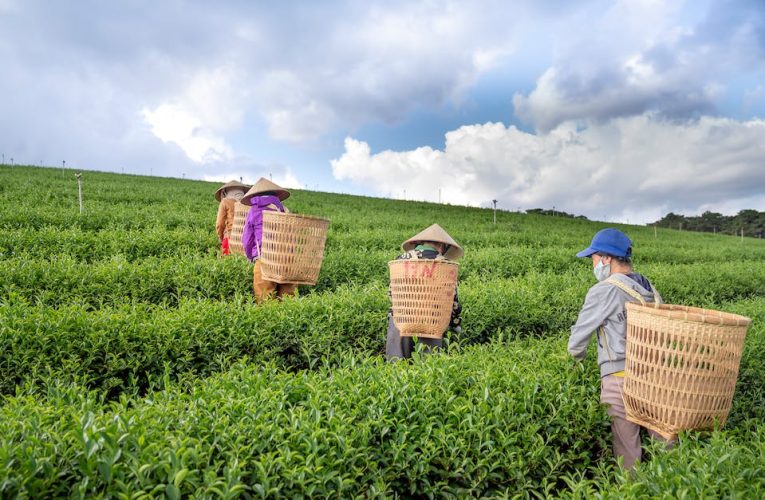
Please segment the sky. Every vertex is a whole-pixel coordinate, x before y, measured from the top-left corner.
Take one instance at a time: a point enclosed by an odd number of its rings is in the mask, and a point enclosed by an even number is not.
[[[553,208],[599,220],[642,224],[655,221],[670,211],[694,216],[708,210],[731,214],[746,208],[765,210],[765,0],[607,0],[345,1],[203,1],[0,0],[0,150],[6,163],[67,167],[225,182],[240,177],[248,183],[267,176],[287,187],[487,207],[493,199],[501,209]]]

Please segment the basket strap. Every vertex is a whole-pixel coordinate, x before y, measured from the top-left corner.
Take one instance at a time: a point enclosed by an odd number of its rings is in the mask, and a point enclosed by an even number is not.
[[[640,302],[642,306],[646,306],[646,302],[644,298],[638,292],[631,288],[612,276],[607,279],[606,282],[615,286],[623,291]],[[654,290],[656,297],[654,305],[656,308],[661,301],[660,297],[657,291]],[[626,402],[624,398],[624,391],[622,386],[621,396],[622,398],[622,403],[626,408]],[[603,331],[604,336],[605,338],[605,332]],[[609,355],[610,360],[610,352]]]
[[[624,284],[613,277],[609,277],[606,282],[619,288],[632,297],[639,301],[642,305],[646,305],[645,299],[637,292]],[[604,347],[607,355],[610,362],[613,362],[613,358],[612,353],[604,327],[600,325],[597,330],[598,337],[601,343]]]

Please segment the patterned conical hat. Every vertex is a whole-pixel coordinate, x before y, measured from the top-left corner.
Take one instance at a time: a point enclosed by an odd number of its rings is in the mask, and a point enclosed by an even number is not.
[[[272,193],[279,198],[280,202],[286,200],[290,195],[289,191],[281,187],[269,180],[261,177],[243,197],[240,202],[246,205],[251,205],[251,200],[253,197],[261,195],[265,193]]]
[[[232,180],[220,187],[215,193],[215,197],[217,201],[221,201],[222,191],[232,188],[238,188],[246,192],[251,186],[243,184],[235,180]]]
[[[464,251],[444,229],[437,224],[434,224],[416,235],[405,241],[402,245],[403,251],[408,251],[413,249],[421,242],[438,242],[447,245],[447,249],[444,255],[447,259],[452,260],[458,259],[464,255]]]

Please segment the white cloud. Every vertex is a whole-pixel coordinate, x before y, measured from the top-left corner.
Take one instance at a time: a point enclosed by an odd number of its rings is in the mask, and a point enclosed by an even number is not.
[[[0,0],[0,60],[4,69],[0,94],[14,96],[0,105],[0,146],[7,155],[56,165],[62,160],[95,168],[194,177],[222,170],[241,171],[242,162],[257,171],[256,163],[292,161],[300,177],[320,177],[328,173],[307,172],[336,144],[318,141],[371,128],[385,133],[384,126],[426,115],[422,128],[443,130],[443,123],[472,123],[487,115],[487,102],[500,102],[538,78],[537,88],[516,96],[516,112],[541,130],[551,130],[568,120],[608,120],[614,116],[636,116],[648,110],[681,119],[710,112],[714,100],[741,100],[755,116],[764,106],[754,70],[736,81],[732,92],[730,82],[742,67],[762,65],[762,1],[692,3],[623,0],[578,2],[485,0],[461,3],[451,0],[296,3],[192,2],[179,9],[172,3],[76,3]],[[391,127],[390,144],[403,140],[401,129]],[[526,173],[515,181],[529,183],[541,173]],[[465,162],[464,183],[476,175]],[[442,152],[421,150],[423,161]],[[300,144],[278,145],[272,139]]]
[[[315,13],[316,23],[305,36],[295,30],[275,30],[283,28],[279,22],[270,30],[262,23],[250,29],[241,29],[249,39],[251,32],[270,40],[273,46],[282,49],[276,61],[255,49],[255,55],[240,58],[251,63],[251,74],[259,74],[253,89],[255,107],[265,116],[272,138],[294,142],[304,142],[316,139],[336,127],[353,129],[369,121],[392,123],[404,119],[409,112],[424,107],[438,107],[450,102],[460,103],[468,88],[484,73],[513,51],[515,41],[512,26],[519,22],[521,8],[512,17],[503,17],[497,12],[510,10],[500,2],[489,1],[481,8],[461,3],[437,1],[383,5],[371,2],[362,9],[345,5],[345,16],[328,16],[323,7]]]
[[[516,115],[540,131],[547,131],[568,120],[607,120],[614,117],[633,116],[648,112],[658,113],[670,118],[683,120],[707,114],[714,114],[732,79],[745,72],[764,67],[765,43],[765,11],[760,2],[713,2],[705,11],[705,17],[695,23],[680,16],[682,2],[618,1],[603,14],[558,39],[559,50],[554,63],[540,75],[533,90],[527,94],[516,93],[512,99]]]
[[[765,144],[765,120],[743,121],[708,117],[681,123],[665,120],[653,114],[588,124],[567,122],[544,134],[532,134],[497,123],[464,126],[447,134],[444,151],[424,147],[409,151],[388,151],[372,154],[368,144],[351,138],[346,138],[344,154],[331,162],[334,177],[373,188],[378,194],[400,197],[405,188],[408,198],[436,201],[440,187],[443,202],[483,206],[496,197],[505,209],[542,207],[559,209],[593,218],[641,223],[655,220],[670,210],[692,212],[717,206],[730,208],[739,200],[742,209],[754,199],[763,200],[761,188],[765,183]]]
[[[225,132],[234,128],[242,121],[242,104],[246,99],[246,93],[239,91],[235,84],[236,78],[233,71],[228,68],[219,68],[213,71],[200,71],[190,81],[185,91],[170,102],[162,103],[153,110],[145,108],[141,111],[141,115],[150,126],[153,133],[164,142],[172,142],[178,145],[190,159],[198,163],[209,163],[225,161],[231,159],[234,153],[223,137]]]
[[[302,142],[311,140],[321,135],[329,129],[336,117],[332,109],[313,95],[309,83],[291,71],[283,70],[277,70],[263,76],[258,86],[261,97],[260,109],[269,125],[270,136],[276,139],[292,142]]]
[[[207,128],[203,127],[201,120],[179,105],[163,104],[152,111],[145,108],[142,112],[144,119],[151,127],[151,132],[164,142],[172,142],[178,145],[190,159],[198,163],[224,161],[232,155],[232,151],[222,138],[217,136]]]

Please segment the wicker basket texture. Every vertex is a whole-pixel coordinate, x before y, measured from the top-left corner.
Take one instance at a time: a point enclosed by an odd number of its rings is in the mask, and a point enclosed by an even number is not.
[[[330,221],[323,218],[272,211],[263,211],[263,229],[262,246],[260,250],[262,275],[264,279],[278,283],[316,285],[323,259],[327,233]]]
[[[717,423],[722,426],[727,419],[731,406],[747,329],[751,322],[749,318],[718,311],[675,305],[644,305],[628,302],[627,307],[627,334],[624,397],[627,419],[657,432],[665,438],[674,439],[679,431],[711,429]]]
[[[231,235],[229,238],[229,243],[231,255],[245,255],[242,242],[242,235],[247,215],[252,207],[238,202],[236,202],[234,210],[234,217]]]
[[[450,322],[457,282],[459,265],[455,262],[438,260],[413,260],[403,259],[389,262],[391,297],[394,323],[402,337],[421,337],[438,339],[442,338]]]

